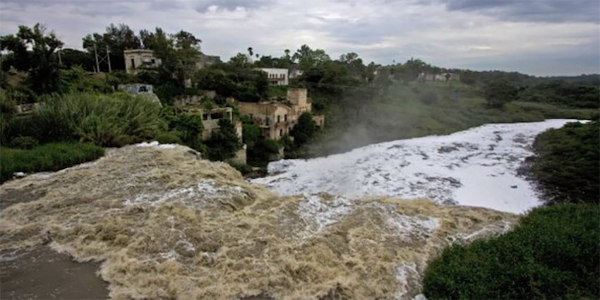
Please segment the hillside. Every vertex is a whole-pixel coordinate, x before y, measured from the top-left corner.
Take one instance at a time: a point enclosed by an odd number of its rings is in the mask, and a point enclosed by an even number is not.
[[[215,163],[200,159],[194,151],[182,146],[146,146],[131,146],[107,150],[107,154],[98,160],[54,173],[38,174],[5,183],[0,188],[0,196],[7,205],[0,214],[0,251],[3,268],[7,263],[18,262],[26,253],[47,245],[80,261],[101,261],[99,275],[109,283],[110,298],[232,298],[254,296],[281,298],[347,297],[352,298],[385,298],[414,296],[420,288],[419,280],[427,262],[449,243],[460,243],[506,231],[516,222],[517,216],[487,209],[458,206],[439,206],[426,201],[404,201],[382,198],[364,200],[319,194],[299,196],[278,196],[257,185],[246,182],[234,169],[223,163]],[[3,284],[13,284],[16,279],[3,277]],[[35,290],[36,285],[25,284],[22,288]],[[45,273],[41,263],[34,273]],[[12,292],[2,289],[3,298]],[[84,288],[74,285],[72,289]]]
[[[583,109],[546,103],[517,101],[509,102],[502,108],[488,108],[480,87],[457,82],[439,82],[427,83],[410,82],[390,84],[387,90],[380,90],[376,93],[367,93],[358,98],[352,95],[327,104],[326,115],[326,128],[309,144],[306,150],[309,157],[315,157],[348,151],[352,149],[375,143],[439,134],[448,134],[491,123],[538,122],[547,119],[590,119],[597,109]],[[315,99],[317,103],[325,100],[317,95]]]

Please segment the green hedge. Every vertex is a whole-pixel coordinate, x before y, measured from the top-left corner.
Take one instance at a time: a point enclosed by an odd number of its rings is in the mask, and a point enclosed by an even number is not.
[[[448,248],[430,264],[425,274],[423,284],[423,292],[428,299],[538,299],[579,298],[600,299],[600,206],[592,204],[558,204],[553,206],[534,209],[530,214],[523,218],[518,226],[511,232],[493,239],[476,241],[468,245],[454,245]]]
[[[104,148],[90,144],[76,143],[53,143],[36,147],[30,150],[15,149],[7,148],[0,148],[0,182],[4,182],[11,179],[15,172],[22,172],[29,173],[45,171],[55,171],[78,164],[96,159],[100,157],[104,154]]]
[[[561,128],[548,130],[537,137],[533,145],[535,156],[528,159],[529,171],[538,184],[545,200],[550,204],[560,202],[579,202],[598,203],[600,199],[600,176],[599,172],[600,162],[600,124],[597,120],[586,124],[576,123],[570,123]]]

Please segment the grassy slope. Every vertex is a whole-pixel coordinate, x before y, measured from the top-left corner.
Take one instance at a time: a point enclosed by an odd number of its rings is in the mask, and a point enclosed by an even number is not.
[[[44,171],[55,171],[78,164],[96,159],[100,157],[104,154],[104,148],[90,144],[78,143],[53,143],[36,147],[30,150],[4,148],[0,148],[0,183],[12,179],[14,172],[23,172],[28,173]]]
[[[334,103],[326,113],[326,128],[309,147],[310,154],[315,156],[336,153],[379,142],[437,134],[447,134],[490,123],[500,123],[540,121],[551,118],[589,118],[594,110],[560,108],[555,106],[536,103],[527,103],[517,102],[508,104],[504,109],[488,109],[485,105],[485,101],[477,89],[457,82],[452,83],[404,84],[396,84],[390,87],[387,97],[370,98],[356,119],[356,112]],[[428,91],[433,91],[438,95],[438,99],[434,104],[428,105],[421,102],[418,97]]]

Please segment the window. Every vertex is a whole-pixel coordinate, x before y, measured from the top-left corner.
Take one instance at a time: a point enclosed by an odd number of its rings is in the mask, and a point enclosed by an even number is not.
[[[132,57],[131,59],[131,65],[132,69],[135,69],[136,68],[135,63],[135,61]]]
[[[287,114],[285,114],[284,117],[284,121],[287,122],[288,118]]]
[[[152,59],[151,62],[153,65],[156,64],[156,60],[154,59]]]
[[[282,116],[278,115],[277,116],[277,123],[281,122],[280,121],[280,117]]]
[[[270,119],[268,116],[265,121],[267,127],[268,126],[270,125]]]
[[[279,137],[282,137],[283,135],[283,131],[281,128],[279,132]]]

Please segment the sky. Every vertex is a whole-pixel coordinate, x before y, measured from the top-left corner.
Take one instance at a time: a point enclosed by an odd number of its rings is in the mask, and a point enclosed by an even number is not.
[[[183,30],[191,32],[201,39],[203,53],[219,56],[225,61],[238,52],[246,53],[251,46],[256,54],[282,56],[286,48],[294,51],[305,43],[312,48],[324,49],[334,59],[347,52],[357,52],[365,62],[373,62],[384,65],[416,58],[441,67],[513,71],[540,76],[600,73],[600,1],[596,0],[127,0],[0,0],[0,35],[16,33],[19,24],[32,26],[39,22],[55,32],[67,47],[81,49],[81,38],[90,33],[104,32],[106,25],[124,23],[136,31],[160,27],[169,32]]]

